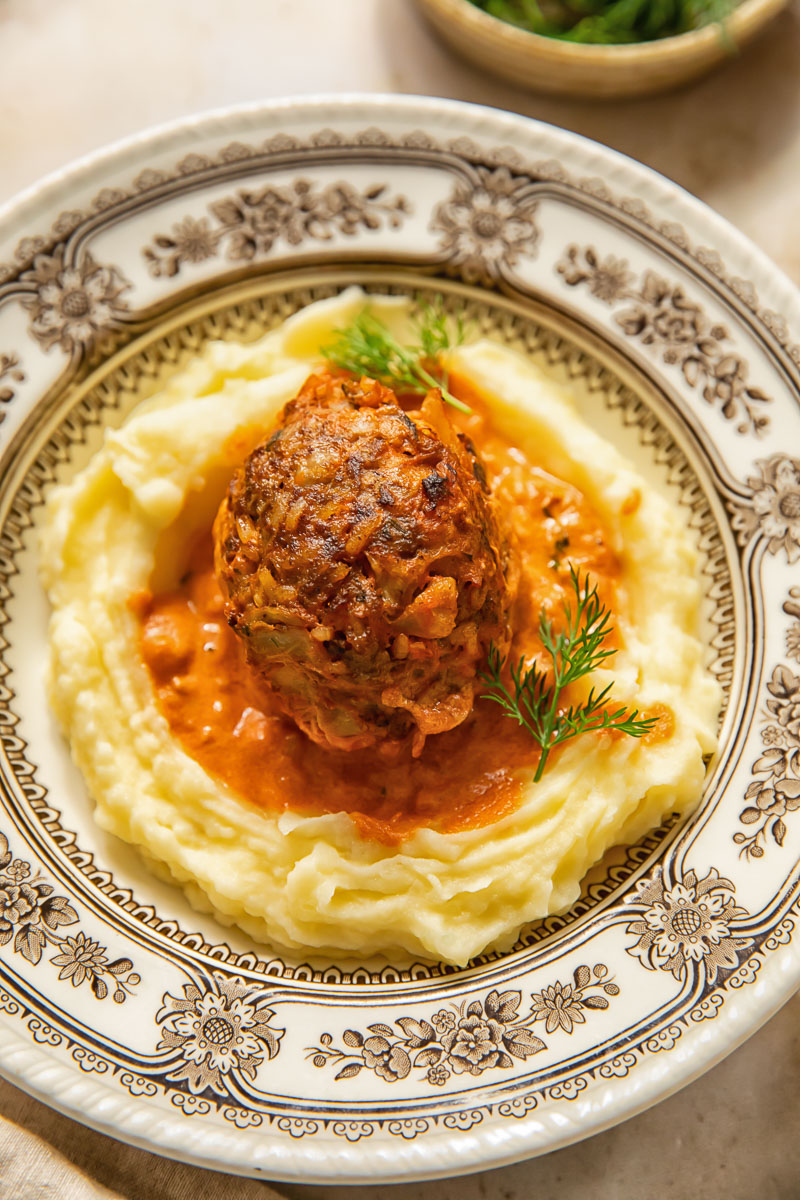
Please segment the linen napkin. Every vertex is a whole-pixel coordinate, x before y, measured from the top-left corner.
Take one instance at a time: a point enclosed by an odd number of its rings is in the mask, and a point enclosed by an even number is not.
[[[196,1200],[199,1195],[205,1200],[284,1200],[281,1195],[266,1183],[181,1164],[127,1145],[82,1126],[52,1110],[0,1078],[0,1200]]]

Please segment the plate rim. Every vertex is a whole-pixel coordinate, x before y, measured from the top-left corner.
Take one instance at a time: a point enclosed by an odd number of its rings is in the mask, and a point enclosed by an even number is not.
[[[494,108],[439,98],[366,93],[322,94],[224,107],[161,124],[102,147],[49,174],[0,208],[0,238],[38,211],[56,209],[59,193],[88,185],[95,176],[131,163],[142,153],[164,149],[197,131],[212,136],[241,121],[254,122],[267,115],[310,113],[323,106],[331,111],[331,117],[360,115],[369,109],[378,120],[380,113],[448,113],[457,118],[477,113],[496,121],[500,117],[511,130],[518,123],[541,128],[567,148],[576,142],[604,160],[614,162],[623,175],[647,178],[666,201],[677,199],[691,214],[738,248],[757,266],[761,282],[768,277],[791,302],[790,322],[800,316],[800,293],[790,279],[737,228],[684,189],[656,171],[590,139],[521,115]],[[763,992],[766,979],[775,975],[781,984],[769,997],[777,1002],[761,1006],[757,1025],[729,1004],[717,1020],[706,1026],[699,1063],[684,1071],[669,1090],[658,1090],[649,1077],[661,1075],[656,1055],[649,1058],[648,1087],[642,1088],[642,1063],[634,1083],[625,1080],[627,1089],[637,1094],[622,1114],[615,1103],[614,1115],[585,1131],[580,1130],[532,1151],[529,1147],[491,1160],[485,1155],[461,1168],[449,1163],[445,1168],[380,1177],[385,1183],[440,1178],[510,1163],[532,1154],[560,1148],[611,1126],[678,1091],[734,1050],[790,998],[800,981],[800,951],[791,943],[782,947],[780,971],[774,954],[765,960],[757,990]],[[85,1110],[72,1108],[51,1092],[40,1091],[32,1075],[40,1069],[35,1063],[17,1075],[4,1057],[1,1072],[14,1083],[74,1119],[118,1138],[122,1127],[87,1117]],[[264,1176],[267,1168],[251,1164],[236,1164],[216,1158],[203,1159],[176,1145],[173,1149],[127,1133],[124,1140],[154,1152],[238,1174]],[[325,1183],[365,1182],[362,1173],[315,1176],[271,1173],[270,1178]],[[174,1127],[185,1142],[189,1129],[175,1120]],[[525,1121],[515,1122],[514,1133],[524,1133]],[[354,1157],[363,1160],[365,1147],[360,1143]],[[42,1065],[58,1067],[41,1052]],[[641,1103],[641,1092],[658,1091]],[[733,1038],[721,1036],[730,1027],[736,1031]],[[20,1047],[36,1054],[33,1047],[20,1041]],[[134,1098],[118,1097],[124,1106]],[[330,1158],[330,1147],[324,1148],[323,1158]],[[349,1144],[344,1149],[355,1162]],[[298,1147],[287,1145],[287,1154]]]

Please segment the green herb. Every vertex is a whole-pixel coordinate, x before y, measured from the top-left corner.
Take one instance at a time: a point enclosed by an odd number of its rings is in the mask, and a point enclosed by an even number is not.
[[[366,374],[388,386],[422,394],[433,388],[439,388],[445,401],[462,412],[469,413],[471,409],[449,392],[447,372],[439,358],[447,350],[463,341],[465,331],[461,318],[449,319],[440,297],[436,302],[421,305],[415,328],[417,339],[415,344],[403,345],[397,341],[387,325],[366,308],[346,327],[335,330],[337,341],[322,348],[322,353],[335,365],[359,375]]]
[[[506,661],[493,644],[489,648],[488,671],[479,675],[491,688],[482,697],[498,703],[505,712],[528,730],[542,750],[535,776],[537,783],[541,778],[551,749],[587,731],[614,729],[638,738],[652,728],[658,718],[637,719],[638,710],[628,713],[624,706],[610,712],[606,706],[613,683],[596,694],[593,688],[584,703],[559,711],[559,698],[566,687],[601,666],[616,651],[602,644],[612,631],[609,612],[599,599],[596,586],[590,586],[588,574],[582,584],[577,572],[570,566],[571,578],[577,601],[574,611],[565,603],[566,626],[562,632],[555,635],[553,625],[542,609],[539,622],[539,636],[552,665],[550,671],[541,670],[536,662],[526,669],[524,657],[510,667],[511,691],[503,681],[502,674]]]
[[[723,23],[740,0],[540,0],[470,0],[490,15],[530,32],[579,43],[612,44],[641,42],[682,34],[714,22]]]

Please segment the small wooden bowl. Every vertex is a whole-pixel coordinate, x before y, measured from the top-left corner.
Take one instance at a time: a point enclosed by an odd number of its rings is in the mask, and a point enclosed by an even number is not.
[[[560,95],[607,98],[639,96],[675,87],[699,76],[727,60],[787,4],[787,0],[744,0],[727,19],[725,38],[716,23],[685,34],[644,43],[616,45],[576,44],[530,33],[485,13],[467,0],[416,0],[419,8],[441,37],[465,58],[482,69],[532,90]]]

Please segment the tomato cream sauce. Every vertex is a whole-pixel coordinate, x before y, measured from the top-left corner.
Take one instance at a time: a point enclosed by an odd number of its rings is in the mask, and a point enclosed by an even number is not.
[[[458,727],[428,739],[419,758],[384,759],[373,750],[338,752],[315,745],[283,713],[277,699],[245,660],[243,648],[225,620],[223,598],[214,574],[211,532],[197,544],[178,589],[158,594],[139,593],[130,601],[141,622],[141,655],[149,671],[161,711],[188,754],[247,801],[271,812],[292,810],[306,815],[346,811],[363,837],[394,846],[424,825],[449,833],[490,824],[515,808],[521,800],[520,768],[535,768],[540,753],[533,739],[490,701],[478,699],[470,716]],[[535,653],[539,645],[536,632],[542,607],[556,623],[563,618],[563,604],[575,600],[568,565],[589,574],[613,612],[619,566],[599,519],[585,496],[570,483],[555,478],[502,437],[493,425],[486,402],[463,382],[454,381],[451,386],[474,410],[456,422],[479,448],[495,496],[509,518],[521,565],[512,658]],[[645,740],[670,736],[673,718],[667,709],[649,714],[660,718]]]

